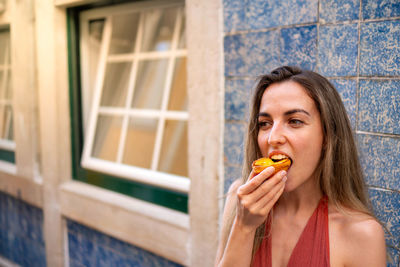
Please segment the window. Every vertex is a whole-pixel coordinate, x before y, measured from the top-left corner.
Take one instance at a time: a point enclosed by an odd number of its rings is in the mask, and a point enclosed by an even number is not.
[[[13,121],[12,98],[12,79],[11,56],[10,33],[8,29],[0,29],[0,161],[0,168],[10,168],[15,169],[15,144],[13,134]],[[13,166],[9,166],[11,162]]]
[[[128,183],[140,188],[128,194],[138,197],[149,194],[143,192],[144,187],[150,190],[152,195],[162,196],[163,201],[152,201],[162,205],[166,198],[180,202],[181,209],[174,204],[166,204],[170,207],[187,211],[187,194],[190,182],[187,176],[187,122],[188,118],[186,88],[186,56],[184,7],[182,2],[175,1],[128,3],[126,4],[81,10],[71,9],[69,13],[71,21],[70,40],[79,35],[79,42],[75,42],[77,58],[75,64],[80,65],[80,70],[69,70],[77,76],[70,83],[75,85],[72,94],[73,101],[71,110],[81,109],[80,113],[71,115],[79,123],[72,125],[75,133],[75,164],[80,166],[76,176],[88,182],[95,176],[107,177],[106,182],[91,182],[99,185],[110,184],[113,189],[126,187]],[[74,43],[70,42],[72,56]],[[75,23],[75,34],[72,29]],[[83,176],[78,173],[87,172]]]

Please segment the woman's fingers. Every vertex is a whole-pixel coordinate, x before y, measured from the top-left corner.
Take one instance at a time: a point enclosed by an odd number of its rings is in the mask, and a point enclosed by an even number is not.
[[[281,181],[266,194],[258,200],[254,206],[254,209],[259,210],[261,214],[262,213],[268,213],[272,208],[282,194],[284,190],[286,181],[286,179],[282,179]]]
[[[281,171],[274,175],[266,181],[265,180],[267,178],[258,177],[254,177],[254,180],[257,179],[264,180],[264,182],[257,181],[248,181],[247,187],[244,186],[238,190],[238,194],[239,205],[243,210],[243,212],[257,216],[261,216],[262,217],[266,216],[269,210],[265,210],[265,205],[272,207],[279,197],[282,194],[286,179],[286,171]],[[268,178],[271,175],[267,173],[265,174]],[[251,192],[245,195],[246,190]]]
[[[244,195],[248,194],[252,192],[256,189],[275,172],[275,168],[271,166],[267,168],[257,175],[254,175],[253,170],[251,173],[247,182],[238,188],[238,194],[242,194]]]

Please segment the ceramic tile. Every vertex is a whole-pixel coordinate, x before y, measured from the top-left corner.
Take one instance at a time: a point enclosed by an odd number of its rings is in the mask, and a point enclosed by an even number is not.
[[[248,20],[248,25],[249,29],[260,29],[278,26],[289,25],[304,23],[312,23],[317,21],[318,5],[318,1],[312,0],[289,0],[285,1],[265,0],[253,0],[248,2],[248,7],[246,15]]]
[[[317,29],[315,25],[308,26],[299,27],[291,28],[287,28],[281,29],[280,60],[280,65],[293,65],[298,66],[305,69],[311,70],[315,70],[316,66],[317,48]]]
[[[69,231],[69,248],[70,256],[74,263],[74,266],[142,266],[157,267],[155,266],[177,267],[182,266],[149,252],[96,231],[72,221],[68,221]]]
[[[225,123],[224,142],[224,163],[228,164],[242,165],[245,135],[247,128],[244,123]]]
[[[400,2],[397,0],[362,0],[362,13],[363,19],[370,19],[385,18],[396,17],[400,16]]]
[[[370,188],[369,191],[370,197],[374,210],[375,214],[380,221],[384,224],[387,230],[385,230],[385,237],[387,245],[400,249],[398,246],[400,243],[400,193],[398,192],[386,190],[379,190]]]
[[[360,154],[360,160],[365,176],[367,184],[377,187],[400,191],[400,147],[400,138],[387,137],[363,134],[357,134]]]
[[[247,71],[245,62],[246,54],[245,43],[245,39],[243,35],[239,34],[235,35],[229,35],[224,38],[224,50],[225,72],[225,76],[243,76],[247,75]]]
[[[359,113],[358,129],[364,131],[375,132],[379,133],[400,134],[400,80],[360,80],[359,84],[360,88],[360,95],[358,111]]]
[[[224,31],[227,32],[232,32],[246,29],[246,12],[247,0],[224,0],[223,3],[224,26]]]
[[[343,103],[345,107],[351,123],[353,129],[355,129],[356,125],[356,119],[357,97],[357,84],[356,80],[350,79],[330,79],[331,82],[335,87],[339,93],[341,97]]]
[[[2,243],[0,247],[0,254],[4,257],[23,266],[45,266],[45,252],[43,236],[43,214],[41,210],[7,194],[0,192],[0,211],[3,222],[0,228],[1,235],[0,242]]]
[[[389,256],[390,256],[391,261],[388,261],[387,263],[387,267],[399,267],[400,262],[399,257],[400,259],[400,249],[398,249],[391,247],[387,247],[387,251]]]
[[[357,74],[358,37],[358,24],[345,24],[347,25],[320,26],[319,33],[319,49],[318,47],[319,63],[318,68],[320,73],[323,75],[332,76],[356,76]]]
[[[360,0],[320,0],[320,7],[319,18],[321,23],[345,21],[358,20],[359,16],[359,12]]]
[[[225,120],[230,121],[247,121],[249,114],[249,106],[251,101],[251,97],[255,83],[255,79],[245,79],[247,80],[239,79],[225,79],[225,102],[224,104]]]
[[[360,75],[365,76],[377,75],[381,76],[398,75],[400,74],[400,20],[396,20],[392,21],[369,22],[361,25],[360,46]]]
[[[247,75],[256,77],[263,74],[267,73],[274,69],[280,65],[279,58],[279,42],[280,38],[278,30],[272,30],[263,32],[249,33],[245,35],[245,60],[247,68]]]
[[[237,179],[241,178],[242,166],[240,165],[225,164],[224,167],[224,193],[226,194],[229,190],[229,188],[233,181],[237,180]]]

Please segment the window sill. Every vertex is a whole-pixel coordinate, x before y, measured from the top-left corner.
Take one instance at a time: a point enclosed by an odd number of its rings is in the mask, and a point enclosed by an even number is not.
[[[41,182],[38,182],[25,178],[11,174],[8,172],[4,172],[1,169],[0,182],[0,191],[4,192],[16,198],[26,202],[34,206],[41,208],[43,207],[42,186]]]
[[[77,181],[70,181],[60,186],[60,201],[61,213],[68,218],[126,242],[152,252],[173,261],[187,266],[189,261],[188,257],[187,246],[189,236],[189,216],[183,213],[149,203],[120,194]]]

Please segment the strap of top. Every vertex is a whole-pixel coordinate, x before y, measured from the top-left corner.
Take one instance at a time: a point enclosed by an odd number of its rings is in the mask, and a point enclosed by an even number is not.
[[[327,197],[323,197],[320,201],[316,209],[308,221],[291,255],[288,263],[288,267],[307,267],[311,266],[326,267],[330,267],[329,246],[329,235],[328,212],[328,202]],[[262,242],[254,257],[252,267],[271,267],[272,265],[271,242],[272,236],[268,235]],[[270,223],[266,223],[266,233],[270,233]]]

